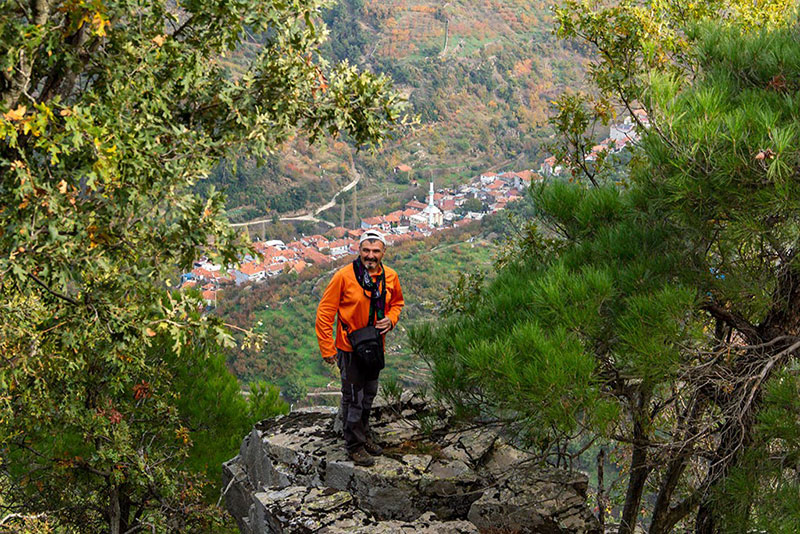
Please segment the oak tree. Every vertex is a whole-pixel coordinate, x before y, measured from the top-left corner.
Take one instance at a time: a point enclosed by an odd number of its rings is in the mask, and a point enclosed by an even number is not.
[[[202,365],[197,350],[215,350],[232,339],[222,323],[200,312],[203,304],[196,295],[169,291],[169,280],[203,254],[225,263],[237,261],[243,243],[224,220],[222,195],[211,190],[202,198],[191,191],[219,159],[245,152],[262,159],[291,136],[344,135],[358,145],[380,143],[403,118],[403,104],[387,78],[356,70],[347,64],[329,65],[317,52],[327,32],[318,20],[324,0],[271,1],[5,0],[0,3],[0,343],[0,444],[5,517],[33,514],[64,530],[124,532],[205,531],[196,487],[181,463],[191,446],[190,431],[178,410],[175,365]],[[256,37],[261,44],[257,57],[243,61],[239,45]],[[231,56],[238,55],[237,68],[231,68]]]

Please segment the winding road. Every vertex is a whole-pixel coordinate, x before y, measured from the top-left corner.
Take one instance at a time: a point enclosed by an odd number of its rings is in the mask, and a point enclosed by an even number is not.
[[[355,178],[336,193],[334,195],[330,201],[314,210],[312,214],[307,214],[289,217],[281,217],[279,221],[308,221],[326,224],[331,227],[335,227],[334,223],[315,217],[324,211],[336,205],[336,199],[340,194],[350,190],[357,185],[360,180],[361,176],[354,166],[351,166],[351,171]],[[264,218],[242,223],[231,223],[230,227],[245,227],[272,221],[272,218]]]

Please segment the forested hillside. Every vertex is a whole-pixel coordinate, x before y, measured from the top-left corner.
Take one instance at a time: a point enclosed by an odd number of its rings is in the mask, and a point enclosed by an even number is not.
[[[494,0],[440,2],[428,0],[341,0],[323,15],[331,31],[322,53],[331,61],[347,60],[371,71],[390,74],[397,88],[409,99],[412,113],[420,116],[421,123],[414,132],[404,131],[376,152],[356,152],[346,138],[324,139],[314,146],[299,138],[258,166],[246,153],[217,167],[211,182],[227,187],[229,214],[236,222],[271,212],[286,213],[329,198],[336,188],[352,179],[351,163],[363,172],[365,180],[359,187],[375,193],[381,181],[407,182],[415,177],[446,184],[472,177],[477,171],[492,168],[537,168],[543,155],[542,146],[552,132],[547,123],[550,101],[567,86],[576,87],[582,83],[584,59],[575,47],[554,37],[551,13],[545,2]],[[253,36],[252,41],[225,60],[232,76],[238,75],[239,63],[257,51],[259,36]],[[393,168],[404,163],[414,170],[410,173],[393,174]],[[391,193],[400,195],[403,188],[395,188]]]

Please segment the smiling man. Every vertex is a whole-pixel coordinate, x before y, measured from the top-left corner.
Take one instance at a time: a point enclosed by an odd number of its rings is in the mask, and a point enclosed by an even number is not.
[[[384,236],[376,230],[367,230],[360,238],[359,257],[336,272],[327,287],[318,306],[316,318],[316,332],[322,357],[328,363],[337,364],[341,372],[342,388],[342,411],[345,445],[349,456],[356,464],[367,466],[374,464],[373,456],[382,454],[382,449],[370,435],[368,421],[370,410],[378,389],[378,375],[383,366],[384,336],[397,324],[404,302],[397,272],[382,264],[386,243]],[[337,316],[336,336],[334,341],[333,324]]]

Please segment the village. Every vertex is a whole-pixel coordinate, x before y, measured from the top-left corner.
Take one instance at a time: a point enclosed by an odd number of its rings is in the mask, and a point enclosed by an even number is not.
[[[552,176],[559,176],[564,170],[553,155],[543,161],[538,171],[530,170],[482,173],[469,182],[452,189],[434,189],[434,183],[429,181],[429,190],[426,203],[414,199],[406,203],[403,209],[363,219],[359,229],[348,229],[338,225],[324,234],[309,235],[288,243],[279,240],[256,241],[253,245],[257,255],[243,257],[240,264],[226,268],[203,257],[195,262],[192,270],[181,276],[181,288],[199,287],[207,306],[215,306],[224,286],[264,282],[279,275],[294,272],[299,274],[311,264],[326,264],[358,253],[358,239],[366,229],[376,229],[385,234],[388,245],[427,238],[434,233],[455,229],[505,209],[509,203],[519,200],[531,183]],[[584,155],[587,162],[595,161],[602,153],[611,154],[619,152],[638,140],[637,125],[646,127],[650,124],[644,110],[634,111],[635,122],[628,116],[623,123],[610,125],[609,136]],[[410,167],[401,165],[393,169],[395,173],[412,171]]]

